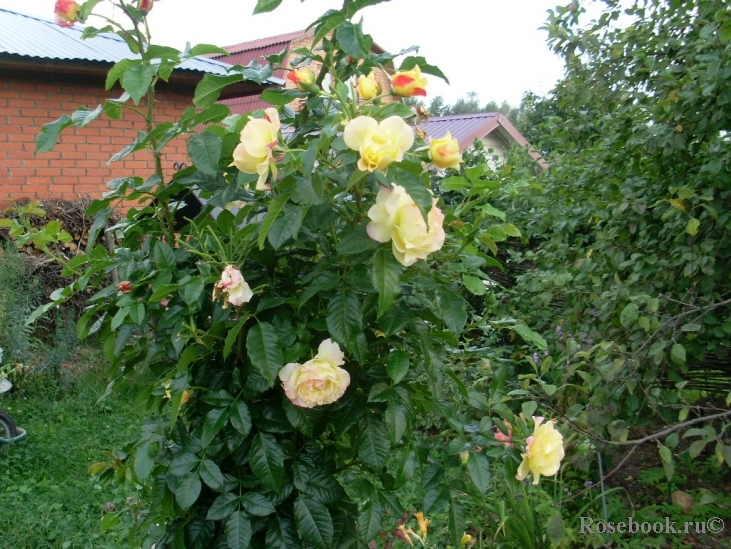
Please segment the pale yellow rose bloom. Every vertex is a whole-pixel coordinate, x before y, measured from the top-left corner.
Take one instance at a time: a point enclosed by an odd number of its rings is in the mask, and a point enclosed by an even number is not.
[[[361,116],[349,121],[344,130],[343,139],[348,147],[361,153],[358,165],[359,169],[364,171],[385,170],[389,164],[403,160],[404,154],[412,147],[414,140],[414,131],[401,117],[392,116],[379,123],[372,117]]]
[[[529,473],[533,475],[533,485],[539,484],[540,476],[553,476],[559,471],[561,461],[564,457],[563,436],[554,428],[555,420],[543,424],[544,418],[539,416],[533,416],[535,426],[533,435],[526,439],[526,452],[522,454],[523,459],[517,471],[516,479],[523,481]]]
[[[328,339],[320,344],[317,355],[312,359],[303,364],[289,363],[278,373],[286,394],[294,405],[307,408],[311,408],[315,406],[329,404],[341,398],[350,382],[350,377],[347,371],[338,367],[344,363],[344,355],[337,344]]]
[[[358,77],[356,89],[360,98],[364,100],[369,100],[378,95],[381,94],[381,86],[375,76],[374,71],[371,71],[369,75],[367,76],[362,75]]]
[[[443,169],[450,168],[459,169],[459,164],[463,161],[460,153],[458,141],[452,137],[449,130],[444,137],[430,140],[430,156],[434,165],[438,168]]]
[[[256,186],[256,190],[266,190],[266,179],[271,169],[273,178],[277,178],[277,170],[272,151],[279,142],[280,121],[277,110],[269,107],[265,112],[265,119],[250,119],[241,132],[241,141],[233,153],[234,165],[240,170],[246,173],[254,174],[259,173],[259,178]]]
[[[434,199],[432,207],[428,214],[428,228],[418,207],[402,186],[394,184],[392,189],[381,188],[376,198],[376,204],[369,209],[368,216],[371,220],[366,229],[369,236],[380,243],[392,241],[392,250],[396,259],[404,266],[410,266],[420,259],[426,259],[429,254],[438,250],[443,246],[445,238],[443,227],[444,215],[436,205],[438,199]]]

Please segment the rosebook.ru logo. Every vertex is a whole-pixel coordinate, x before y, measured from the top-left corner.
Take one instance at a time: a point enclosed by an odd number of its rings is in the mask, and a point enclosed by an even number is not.
[[[601,520],[596,520],[589,517],[580,517],[580,534],[611,534],[615,533],[644,534],[676,534],[680,535],[693,534],[718,534],[722,532],[725,526],[723,520],[716,517],[703,521],[674,521],[666,516],[663,521],[647,522],[639,522],[628,516],[627,522],[612,522]]]

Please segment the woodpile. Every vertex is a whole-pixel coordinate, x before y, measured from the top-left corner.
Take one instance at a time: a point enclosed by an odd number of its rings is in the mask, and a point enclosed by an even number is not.
[[[114,241],[108,242],[108,235],[102,230],[93,244],[89,247],[89,238],[93,220],[86,216],[86,211],[91,202],[90,198],[71,201],[58,199],[43,199],[40,206],[46,211],[46,216],[30,216],[31,225],[40,229],[52,220],[60,221],[61,229],[71,234],[71,241],[49,246],[53,252],[61,255],[67,260],[84,253],[99,244],[109,247],[109,244],[114,245]],[[72,279],[61,276],[62,268],[54,259],[30,243],[18,247],[8,228],[0,228],[0,248],[5,249],[9,246],[16,247],[28,265],[29,275],[42,281],[45,299],[49,298],[52,292],[71,283]],[[65,310],[78,319],[86,305],[86,299],[97,290],[90,290],[89,295],[79,295],[70,300]],[[11,208],[0,216],[4,218],[18,218]],[[119,218],[115,217],[108,222],[108,227],[117,222]],[[20,199],[17,204],[26,204],[31,202],[27,199]]]

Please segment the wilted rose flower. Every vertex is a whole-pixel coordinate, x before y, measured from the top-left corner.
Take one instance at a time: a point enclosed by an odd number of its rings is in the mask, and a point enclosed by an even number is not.
[[[132,291],[133,287],[132,288],[132,283],[129,281],[124,281],[118,284],[118,290],[124,293],[128,293]]]
[[[315,84],[316,77],[313,71],[309,68],[305,67],[305,68],[294,69],[288,73],[286,77],[295,84],[299,91],[307,92],[316,94],[320,91],[319,87]]]
[[[266,179],[271,169],[273,178],[277,178],[277,170],[273,154],[273,150],[279,143],[280,122],[277,110],[273,108],[266,108],[264,119],[250,119],[241,132],[241,142],[235,149],[233,153],[234,165],[243,172],[253,174],[258,172],[259,176],[256,187],[257,190],[266,190]]]
[[[350,382],[350,376],[348,372],[340,367],[344,362],[344,355],[337,344],[326,338],[320,345],[316,356],[303,364],[295,363],[289,363],[278,373],[286,394],[294,405],[307,408],[329,404],[339,399],[344,393]]]
[[[560,468],[560,463],[564,456],[563,437],[554,427],[556,421],[549,421],[543,425],[544,418],[539,416],[533,416],[535,426],[533,436],[526,438],[526,452],[522,454],[523,459],[517,471],[516,479],[523,481],[529,473],[533,475],[533,485],[538,484],[541,476],[554,476]]]
[[[371,71],[369,75],[367,76],[362,75],[358,77],[356,88],[360,98],[364,100],[369,100],[378,95],[380,95],[382,90],[379,82],[375,76],[374,71]]]
[[[449,130],[444,137],[430,140],[430,157],[437,168],[443,169],[450,168],[459,169],[459,164],[463,161],[460,153],[458,141],[452,137]]]
[[[397,116],[392,116],[379,123],[373,117],[361,116],[350,121],[345,127],[343,134],[343,139],[348,147],[361,153],[357,168],[364,171],[385,170],[390,163],[403,161],[403,156],[412,147],[414,140],[414,134],[412,128],[401,118]]]
[[[73,0],[57,0],[55,4],[55,9],[54,11],[56,23],[63,27],[71,27],[78,20],[78,14],[79,4]]]
[[[444,215],[436,205],[436,197],[428,214],[428,228],[418,207],[403,187],[394,184],[392,189],[382,188],[376,198],[376,204],[369,209],[368,216],[371,220],[367,227],[367,233],[372,239],[383,243],[391,241],[394,255],[403,266],[410,266],[420,259],[426,259],[430,253],[437,251],[443,246],[445,235],[443,228]]]
[[[251,300],[253,294],[249,286],[245,281],[240,271],[232,265],[227,265],[222,273],[219,281],[214,285],[213,296],[214,302],[222,295],[226,295],[226,301],[222,307],[226,309],[229,304],[236,306],[240,306]]]
[[[401,71],[394,74],[392,80],[392,88],[395,94],[406,97],[415,96],[426,96],[425,88],[427,84],[427,80],[421,75],[421,70],[416,64],[411,71]]]

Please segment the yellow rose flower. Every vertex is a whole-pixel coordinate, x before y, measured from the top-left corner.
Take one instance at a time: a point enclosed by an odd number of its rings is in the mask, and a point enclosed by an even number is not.
[[[349,372],[339,367],[344,363],[344,356],[337,343],[327,339],[319,345],[317,356],[303,364],[289,363],[278,373],[286,394],[294,405],[307,408],[311,408],[315,406],[329,404],[339,399],[344,393],[350,382]]]
[[[362,75],[358,77],[356,88],[360,98],[364,100],[369,100],[376,96],[381,94],[382,91],[381,86],[375,76],[374,71],[371,71],[369,75],[367,76]]]
[[[250,119],[241,132],[241,142],[233,152],[234,165],[243,172],[252,174],[259,173],[259,178],[256,186],[256,190],[266,190],[266,179],[271,169],[273,178],[277,178],[277,170],[272,151],[279,142],[280,121],[277,110],[269,107],[265,112],[265,119]]]
[[[430,148],[429,150],[432,161],[437,168],[443,169],[450,168],[459,169],[459,164],[463,161],[460,153],[458,141],[452,137],[449,130],[444,137],[430,140]]]
[[[414,134],[412,128],[401,118],[397,116],[390,117],[379,123],[373,118],[365,116],[361,116],[349,121],[344,130],[343,139],[348,147],[361,153],[358,163],[359,169],[364,171],[385,170],[390,163],[403,161],[403,156],[412,147],[414,140]]]
[[[442,248],[445,238],[445,233],[442,226],[444,215],[436,205],[438,199],[434,199],[432,207],[428,214],[428,228],[418,207],[402,186],[394,184],[392,189],[382,188],[376,198],[376,204],[369,209],[368,216],[371,220],[367,227],[367,233],[372,239],[383,243],[391,241],[395,258],[404,266],[410,266],[420,259],[426,259],[429,254]]]
[[[221,275],[221,279],[214,285],[212,300],[216,301],[221,295],[226,295],[226,301],[222,307],[225,308],[230,304],[236,306],[240,306],[251,300],[253,294],[249,286],[245,281],[240,271],[232,265],[227,265]]]
[[[533,475],[533,485],[539,484],[540,476],[554,476],[560,468],[560,463],[564,456],[563,437],[554,427],[555,421],[543,424],[544,418],[539,416],[533,416],[535,426],[533,435],[526,439],[526,452],[521,454],[523,458],[516,475],[516,479],[523,481],[529,473]]]
[[[427,84],[427,80],[421,75],[421,70],[416,64],[411,71],[402,71],[395,73],[392,79],[392,89],[396,95],[407,97],[414,96],[426,96],[425,88]]]

